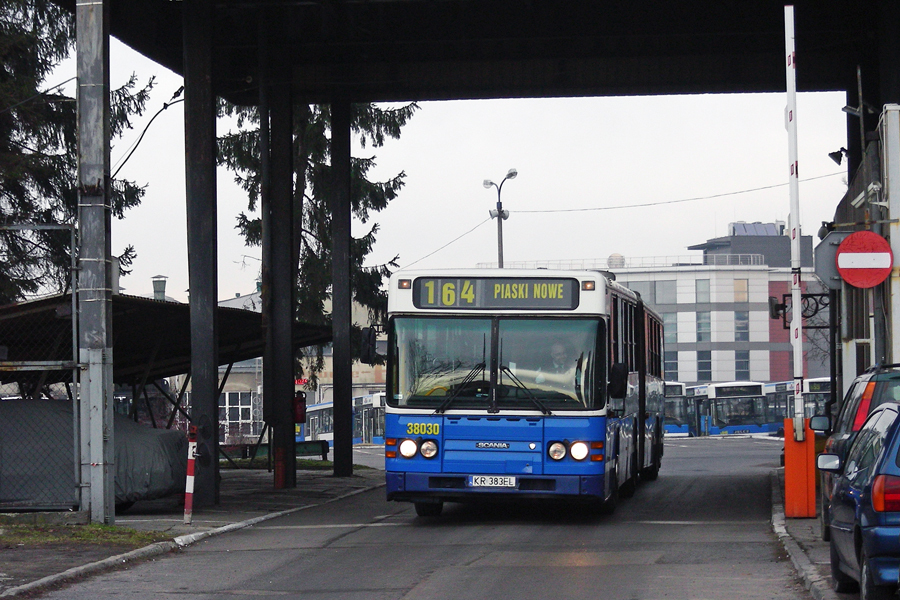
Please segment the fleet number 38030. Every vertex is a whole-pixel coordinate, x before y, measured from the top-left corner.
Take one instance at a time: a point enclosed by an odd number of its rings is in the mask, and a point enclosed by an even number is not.
[[[439,423],[407,423],[407,429],[406,431],[407,435],[439,435],[439,429],[440,427]]]

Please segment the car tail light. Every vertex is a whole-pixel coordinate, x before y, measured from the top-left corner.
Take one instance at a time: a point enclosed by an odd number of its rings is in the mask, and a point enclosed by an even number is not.
[[[876,512],[900,512],[900,477],[889,475],[880,475],[875,478],[872,489],[872,503],[873,507]]]
[[[875,381],[869,381],[864,391],[853,422],[852,431],[858,431],[866,420],[868,414],[875,388]]]

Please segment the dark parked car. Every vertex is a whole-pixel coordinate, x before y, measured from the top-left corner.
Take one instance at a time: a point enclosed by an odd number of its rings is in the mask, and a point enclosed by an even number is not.
[[[817,467],[833,475],[830,530],[831,570],[834,589],[839,592],[849,592],[859,588],[862,600],[895,598],[900,570],[900,462],[897,457],[900,446],[900,405],[889,403],[881,406],[871,413],[857,433],[844,458],[834,453],[822,453],[817,458]]]
[[[830,423],[819,418],[814,418],[810,425],[813,429],[830,434],[825,443],[824,452],[836,454],[843,459],[849,447],[866,418],[876,408],[885,403],[900,403],[900,365],[889,365],[869,369],[853,381],[844,399],[830,419]],[[831,517],[829,504],[833,486],[833,474],[823,471],[820,488],[822,496],[820,520],[822,539],[828,541],[830,533],[829,525]]]

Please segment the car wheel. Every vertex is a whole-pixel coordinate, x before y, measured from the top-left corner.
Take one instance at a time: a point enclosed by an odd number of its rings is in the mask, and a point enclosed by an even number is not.
[[[829,505],[823,493],[821,500],[821,508],[819,516],[820,532],[820,536],[823,541],[830,541],[831,536],[830,527],[830,514]]]
[[[840,593],[855,592],[858,588],[858,584],[853,578],[841,571],[839,567],[840,561],[835,544],[833,539],[830,543],[830,560],[832,583],[833,590]]]
[[[875,585],[870,562],[864,550],[860,559],[860,578],[859,582],[860,594],[860,600],[888,600],[895,597],[896,586],[881,586]]]
[[[435,517],[440,516],[443,506],[443,502],[414,502],[416,514],[421,517]]]

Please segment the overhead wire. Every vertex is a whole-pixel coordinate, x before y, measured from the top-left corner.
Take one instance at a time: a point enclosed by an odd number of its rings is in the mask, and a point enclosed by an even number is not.
[[[612,210],[658,206],[681,203],[713,199],[767,190],[789,185],[789,183],[781,183],[772,185],[749,189],[706,196],[664,201],[637,204],[600,207],[596,207],[564,209],[528,210],[520,210],[514,211],[520,213],[550,213],[573,212],[582,212]],[[834,176],[839,175],[846,175],[845,171],[833,173],[800,180],[801,183]]]
[[[132,145],[126,155],[117,163],[118,165],[111,177],[115,178],[118,173],[132,156],[143,139],[153,121],[164,111],[174,104],[185,101],[183,98],[178,99],[185,87],[181,86],[173,95],[168,102],[163,103],[163,105],[146,124],[139,137]]]
[[[581,212],[637,208],[706,200],[726,197],[772,189],[789,185],[789,183],[781,183],[772,185],[699,197],[628,205],[571,209],[523,210],[510,211],[510,213],[552,213]],[[435,254],[476,230],[491,219],[492,217],[481,222],[474,227],[435,250],[403,267],[407,268]],[[844,171],[799,180],[803,183],[838,175],[847,175]]]

